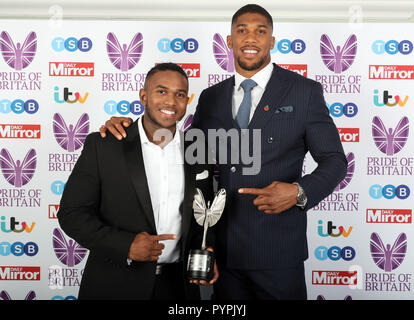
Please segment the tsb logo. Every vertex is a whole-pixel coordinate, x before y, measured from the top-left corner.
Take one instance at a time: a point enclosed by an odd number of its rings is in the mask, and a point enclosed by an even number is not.
[[[350,118],[350,117],[354,117],[358,112],[358,108],[356,104],[351,102],[344,104],[337,102],[335,102],[331,104],[326,104],[332,117],[340,117],[344,116]]]
[[[412,42],[408,40],[404,40],[400,42],[399,42],[395,40],[390,40],[386,42],[382,40],[377,40],[373,42],[372,47],[372,51],[376,54],[383,54],[385,53],[393,55],[400,53],[404,55],[406,55],[410,54],[413,50],[413,44]]]
[[[64,190],[65,184],[64,182],[58,180],[53,182],[52,182],[51,186],[51,190],[53,194],[58,195],[62,195]]]
[[[185,51],[188,53],[193,53],[197,51],[199,46],[198,42],[196,39],[192,38],[185,40],[178,38],[171,40],[167,38],[163,38],[158,41],[158,48],[160,51],[165,53],[170,51],[170,50],[176,53],[181,53],[179,52]]]
[[[37,112],[39,109],[39,105],[37,101],[33,99],[31,99],[24,101],[20,99],[18,99],[11,101],[7,99],[2,99],[4,100],[0,100],[0,113],[4,113],[6,114],[12,112],[16,114],[20,114],[25,112],[29,114],[33,114]]]
[[[274,47],[271,51],[271,53],[274,53],[279,52],[283,54],[287,54],[291,52],[295,53],[296,54],[300,54],[304,52],[306,48],[306,45],[304,41],[300,39],[296,39],[292,41],[291,41],[287,39],[283,39],[279,41],[275,41],[275,43]]]
[[[72,52],[79,50],[83,52],[87,52],[91,50],[92,46],[92,42],[89,38],[85,37],[84,37],[80,39],[79,40],[73,37],[68,37],[70,38],[65,39],[61,37],[57,37],[53,39],[51,44],[53,49],[54,50],[58,52],[65,50]]]
[[[12,254],[15,256],[21,256],[25,254],[28,256],[33,256],[37,254],[39,249],[38,248],[37,244],[33,242],[29,242],[25,244],[20,242],[8,243],[10,242],[1,242],[0,245],[0,255],[5,256]]]
[[[400,185],[396,187],[390,184],[383,187],[380,185],[374,185],[370,187],[369,192],[370,196],[375,199],[381,199],[379,198],[383,197],[386,199],[392,199],[396,197],[399,199],[403,200],[408,198],[410,194],[410,190],[408,186],[406,185]]]
[[[341,249],[340,247],[335,246],[328,248],[324,246],[320,246],[315,249],[315,257],[319,260],[324,261],[322,260],[327,260],[328,258],[333,261],[337,261],[341,259],[341,258],[346,261],[348,261],[353,260],[356,254],[354,249],[352,247],[348,246],[347,246]]]
[[[135,115],[140,115],[142,114],[144,110],[144,106],[138,100],[130,102],[125,100],[120,100],[122,101],[117,102],[113,100],[108,100],[110,101],[105,102],[104,107],[105,112],[110,115],[112,115],[118,113],[122,115],[126,115],[130,113],[134,114]]]

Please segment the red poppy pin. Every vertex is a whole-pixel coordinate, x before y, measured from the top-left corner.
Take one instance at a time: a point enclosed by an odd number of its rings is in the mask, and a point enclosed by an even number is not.
[[[267,104],[264,108],[265,111],[268,111],[269,110],[269,106]]]

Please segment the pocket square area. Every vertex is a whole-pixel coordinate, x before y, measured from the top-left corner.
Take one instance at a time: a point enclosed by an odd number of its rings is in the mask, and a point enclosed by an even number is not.
[[[293,106],[282,106],[284,107],[280,107],[275,110],[275,113],[289,112],[293,112]]]
[[[205,179],[207,178],[209,174],[208,170],[204,170],[204,171],[196,175],[196,180],[200,180]]]

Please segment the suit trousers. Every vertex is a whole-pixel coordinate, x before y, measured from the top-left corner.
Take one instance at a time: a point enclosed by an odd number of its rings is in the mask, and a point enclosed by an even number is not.
[[[298,266],[293,268],[277,269],[252,270],[230,269],[226,267],[220,267],[220,276],[214,287],[214,295],[217,300],[307,300],[307,295],[304,271],[304,264],[302,261]]]
[[[169,264],[163,264],[162,274],[156,275],[153,292],[152,300],[184,300],[185,298],[184,280],[182,263],[173,263]]]

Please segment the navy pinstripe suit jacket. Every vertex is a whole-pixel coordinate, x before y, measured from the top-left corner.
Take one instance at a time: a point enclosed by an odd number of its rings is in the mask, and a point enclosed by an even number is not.
[[[225,210],[221,219],[215,228],[218,262],[232,268],[247,269],[273,269],[293,267],[308,257],[306,234],[307,217],[306,210],[314,206],[332,192],[346,174],[347,163],[337,129],[330,116],[324,100],[322,88],[319,83],[282,68],[274,64],[274,70],[261,99],[249,124],[248,129],[261,129],[261,169],[257,175],[242,175],[242,168],[248,165],[230,163],[230,156],[227,164],[219,164],[220,173],[219,188],[226,188],[228,196]],[[232,95],[234,84],[234,76],[207,89],[201,93],[193,121],[192,127],[202,129],[207,136],[207,129],[235,129],[240,130],[232,115]],[[253,204],[254,195],[240,195],[237,190],[242,187],[264,188],[274,181],[291,182],[297,181],[304,189],[308,199],[305,211],[296,206],[276,215],[268,215],[258,210]],[[312,173],[302,176],[302,168],[305,154],[309,151],[318,165]],[[228,155],[232,147],[229,138],[226,144]],[[249,149],[253,149],[250,132]],[[218,158],[220,151],[218,147],[216,153]]]

